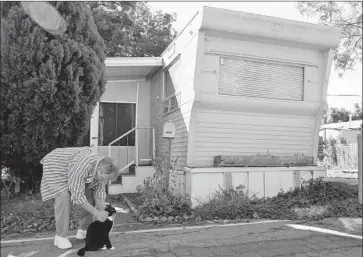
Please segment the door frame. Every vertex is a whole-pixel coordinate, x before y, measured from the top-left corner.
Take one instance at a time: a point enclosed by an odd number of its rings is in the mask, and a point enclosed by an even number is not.
[[[146,81],[144,80],[136,80],[132,81],[128,80],[123,80],[125,81],[120,80],[116,82],[124,83],[131,82],[135,82],[137,88],[136,93],[136,101],[118,101],[112,100],[110,101],[101,99],[97,104],[93,112],[90,122],[90,147],[94,153],[98,153],[98,149],[99,145],[98,144],[99,122],[99,103],[128,103],[135,104],[135,126],[137,129],[138,125],[138,111],[139,93],[140,81]],[[138,158],[138,135],[137,130],[136,128],[135,135],[136,159]],[[113,81],[108,81],[111,82],[115,82]],[[104,90],[107,90],[107,86],[106,89]]]

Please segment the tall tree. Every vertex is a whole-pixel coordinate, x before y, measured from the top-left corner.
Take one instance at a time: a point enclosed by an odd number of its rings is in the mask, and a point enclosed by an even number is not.
[[[150,8],[146,2],[86,2],[92,11],[96,25],[100,34],[104,40],[106,45],[106,53],[108,57],[131,57],[159,56],[175,37],[175,31],[172,27],[172,23],[176,18],[175,14],[164,13],[160,11],[156,12],[152,12]]]
[[[42,171],[38,161],[53,148],[79,145],[85,132],[93,110],[104,91],[105,85],[104,73],[105,69],[105,44],[98,32],[90,10],[83,2],[51,2],[66,21],[67,29],[64,35],[58,36],[51,35],[40,27],[26,14],[21,6],[17,5],[12,6],[2,20],[1,27],[1,108],[0,112],[1,116],[0,125],[1,132],[0,143],[1,167],[8,167],[23,179],[39,180]]]
[[[296,5],[302,15],[319,17],[319,22],[336,27],[341,28],[341,42],[335,53],[335,66],[341,76],[345,71],[354,69],[357,63],[362,63],[362,31],[363,27],[362,14],[362,2],[300,2]]]

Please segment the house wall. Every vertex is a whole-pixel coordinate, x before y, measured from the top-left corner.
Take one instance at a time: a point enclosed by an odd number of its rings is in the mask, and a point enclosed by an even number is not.
[[[137,82],[107,82],[105,91],[101,98],[101,102],[137,102]],[[150,114],[149,110],[150,102],[150,82],[146,81],[141,81],[139,84],[139,96],[137,108],[137,126],[142,127],[150,127]],[[119,165],[123,167],[135,159],[135,147],[131,146],[111,146],[111,157],[118,161]],[[138,133],[138,142],[139,158],[150,158],[151,154],[152,139],[150,130],[140,130]],[[108,157],[108,146],[98,146],[98,153]],[[94,117],[96,114],[98,122],[98,112],[94,114]]]
[[[178,102],[179,108],[167,114],[163,115],[163,110],[162,106],[163,100],[163,69],[154,75],[151,80],[151,90],[150,101],[151,105],[150,112],[150,124],[156,128],[156,148],[157,152],[166,153],[166,140],[162,138],[163,124],[170,120],[175,124],[176,130],[175,137],[172,141],[171,152],[172,158],[178,158],[177,165],[181,168],[187,164],[187,154],[190,129],[190,123],[191,111],[193,107],[194,97],[194,79],[196,60],[196,56],[199,40],[197,28],[199,20],[193,19],[179,36],[162,55],[166,69],[179,55],[179,68],[173,71],[172,78],[174,84],[177,84],[180,89],[180,101]]]
[[[232,38],[228,33],[206,31],[203,43],[203,51],[201,59],[202,64],[197,74],[196,84],[195,129],[193,144],[193,152],[191,160],[191,164],[198,166],[211,166],[213,162],[213,157],[219,155],[253,155],[266,153],[268,149],[271,154],[282,155],[292,155],[299,153],[316,156],[315,141],[318,136],[317,125],[321,126],[319,117],[326,106],[322,104],[324,76],[327,59],[319,50],[285,47],[281,41],[280,45],[264,44],[245,40],[236,36]],[[294,101],[232,96],[223,96],[218,94],[219,72],[219,63],[220,57],[225,55],[238,57],[245,56],[305,64],[304,77],[304,86],[303,101]]]

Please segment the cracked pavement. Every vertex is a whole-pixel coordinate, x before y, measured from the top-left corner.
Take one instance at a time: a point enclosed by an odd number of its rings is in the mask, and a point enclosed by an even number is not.
[[[255,224],[251,223],[247,225],[201,228],[143,233],[121,233],[111,235],[111,241],[116,250],[92,252],[87,252],[85,256],[93,257],[97,256],[104,257],[150,257],[211,257],[224,256],[228,257],[247,256],[263,257],[268,256],[311,256],[336,257],[341,256],[362,257],[362,240],[303,230],[296,230],[284,225],[292,222],[273,223]],[[84,246],[83,242],[72,239],[73,247],[72,251],[60,250],[53,246],[52,240],[27,242],[14,244],[1,244],[1,256],[8,256],[10,252],[15,256],[33,251],[38,251],[32,257],[56,257],[77,256],[76,251]]]

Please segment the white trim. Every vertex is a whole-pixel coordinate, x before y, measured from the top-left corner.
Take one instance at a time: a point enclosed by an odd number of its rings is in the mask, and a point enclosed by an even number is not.
[[[137,104],[136,103],[135,118],[135,128],[139,127],[138,126],[138,110],[139,94],[140,82],[137,82],[136,100]],[[135,135],[135,163],[137,167],[139,162],[138,143],[138,131],[136,128]]]
[[[225,56],[232,57],[237,57],[246,59],[250,59],[260,61],[268,61],[277,63],[282,64],[286,64],[292,66],[304,67],[308,66],[318,68],[320,67],[317,64],[309,62],[291,61],[292,60],[274,58],[262,57],[261,56],[249,55],[234,53],[225,52],[210,50],[212,51],[206,51],[205,54],[208,55],[218,55],[221,57]]]
[[[165,99],[165,78],[166,78],[165,74],[165,70],[162,70],[161,74],[162,84],[162,90],[161,95],[162,95],[161,99],[161,103],[163,103]],[[163,114],[163,111],[162,112]]]
[[[124,103],[137,104],[137,102],[135,101],[131,102],[133,101],[123,101],[109,100],[111,101],[107,100],[102,100],[98,103]]]
[[[170,63],[164,68],[161,70],[165,71],[169,70],[176,62],[180,60],[181,56],[181,54],[179,54],[173,58],[171,62],[170,60]]]
[[[142,78],[144,79],[133,79],[117,80],[107,80],[106,83],[121,83],[136,82],[145,82],[146,80],[146,78]]]
[[[93,153],[98,153],[98,149],[99,131],[99,102],[97,102],[97,103],[94,110],[93,111],[92,116],[90,120],[90,148],[91,148]]]
[[[163,66],[162,57],[115,57],[113,58],[106,58],[105,63],[106,67],[115,67],[134,66]]]

